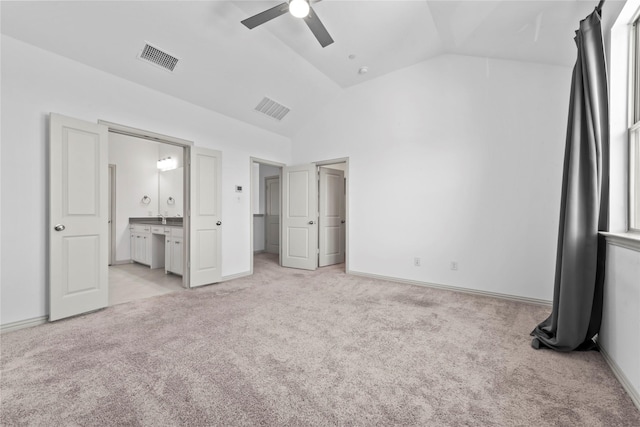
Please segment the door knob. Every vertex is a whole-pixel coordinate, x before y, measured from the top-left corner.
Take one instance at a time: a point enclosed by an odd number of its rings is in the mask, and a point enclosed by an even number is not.
[[[345,220],[341,220],[341,222],[343,225],[346,221]]]
[[[314,223],[313,219],[312,221],[309,221],[308,224],[313,225]]]
[[[65,230],[66,227],[62,224],[57,224],[54,228],[55,231],[61,231]]]
[[[217,221],[216,224],[218,226],[219,226],[223,223],[221,221]]]

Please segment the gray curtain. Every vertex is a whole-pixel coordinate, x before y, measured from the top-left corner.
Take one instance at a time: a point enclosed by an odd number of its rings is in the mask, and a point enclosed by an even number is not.
[[[609,140],[608,94],[605,55],[602,36],[600,11],[599,7],[581,22],[575,38],[578,53],[572,80],[568,126],[565,151],[560,218],[552,314],[534,329],[532,344],[534,348],[546,347],[561,351],[584,350],[596,347],[594,339],[599,331],[602,314],[602,301],[606,252],[604,238],[598,235],[598,231],[606,231],[608,226]]]

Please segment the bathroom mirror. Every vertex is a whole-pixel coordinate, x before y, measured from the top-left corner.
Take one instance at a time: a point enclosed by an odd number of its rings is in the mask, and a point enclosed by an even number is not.
[[[183,167],[179,167],[175,169],[164,171],[158,171],[158,187],[159,191],[158,204],[158,213],[168,217],[183,216]]]
[[[158,194],[157,203],[158,213],[167,217],[183,216],[183,207],[184,203],[183,190],[184,175],[183,162],[183,148],[167,144],[159,144],[158,151]],[[165,170],[161,170],[162,160],[168,163],[172,164],[173,169]]]

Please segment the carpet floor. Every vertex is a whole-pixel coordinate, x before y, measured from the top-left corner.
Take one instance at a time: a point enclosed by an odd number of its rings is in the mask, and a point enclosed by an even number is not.
[[[539,426],[640,426],[640,414],[597,351],[565,354],[530,348],[529,330],[548,315],[548,307],[346,275],[342,266],[326,267],[315,272],[281,269],[269,255],[256,256],[255,275],[217,285],[117,305],[98,312],[1,335],[0,422],[3,426],[189,426],[284,425]]]

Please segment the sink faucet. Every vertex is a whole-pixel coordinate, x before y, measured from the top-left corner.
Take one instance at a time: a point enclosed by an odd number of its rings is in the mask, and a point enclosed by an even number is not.
[[[166,217],[164,215],[160,214],[157,214],[159,215],[157,216],[162,218],[161,224],[165,225],[166,223]]]

